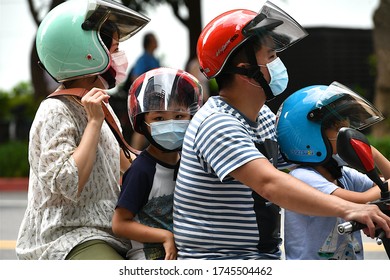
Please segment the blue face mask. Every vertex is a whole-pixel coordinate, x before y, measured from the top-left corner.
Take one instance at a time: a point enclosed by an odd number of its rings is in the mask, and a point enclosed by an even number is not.
[[[169,120],[165,121],[160,121],[147,124],[151,129],[151,135],[155,142],[163,147],[168,150],[175,150],[181,147],[182,145],[185,133],[190,121],[188,120]]]
[[[276,96],[280,94],[287,88],[288,80],[288,75],[287,70],[285,66],[279,57],[278,57],[271,62],[265,65],[258,65],[262,67],[267,67],[270,74],[271,80],[269,84],[269,85],[274,96]]]

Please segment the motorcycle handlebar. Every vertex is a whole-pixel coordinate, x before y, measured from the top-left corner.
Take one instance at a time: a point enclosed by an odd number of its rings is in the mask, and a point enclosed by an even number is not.
[[[358,222],[352,221],[348,221],[350,222],[345,222],[341,224],[338,225],[337,230],[340,235],[342,235],[354,232],[362,229],[366,227],[367,226]],[[385,238],[385,232],[382,230],[381,229],[376,238],[376,243],[379,245],[383,244],[382,243],[382,239]]]
[[[340,235],[343,235],[347,233],[351,233],[358,230],[362,229],[366,227],[367,226],[358,222],[352,221],[348,221],[350,222],[345,222],[341,224],[338,225],[337,230]]]

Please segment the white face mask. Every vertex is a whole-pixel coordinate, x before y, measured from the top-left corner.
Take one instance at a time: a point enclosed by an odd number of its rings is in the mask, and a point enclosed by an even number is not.
[[[111,67],[115,70],[116,74],[115,78],[116,82],[116,86],[117,85],[125,81],[127,77],[128,60],[124,51],[117,51],[119,52],[112,53],[111,56],[112,61],[111,63]]]
[[[287,88],[288,82],[288,75],[287,70],[285,66],[279,57],[278,57],[271,62],[265,65],[258,65],[262,67],[267,67],[270,74],[271,80],[269,84],[269,85],[274,96],[276,96],[280,94]]]

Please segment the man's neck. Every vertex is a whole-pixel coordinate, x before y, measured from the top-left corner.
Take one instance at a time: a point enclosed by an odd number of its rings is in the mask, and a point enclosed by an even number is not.
[[[246,92],[242,90],[229,90],[230,91],[221,90],[220,95],[222,99],[232,106],[238,110],[250,120],[252,121],[256,121],[260,110],[265,103],[265,99],[263,98],[261,93],[257,92],[258,93],[250,92]]]

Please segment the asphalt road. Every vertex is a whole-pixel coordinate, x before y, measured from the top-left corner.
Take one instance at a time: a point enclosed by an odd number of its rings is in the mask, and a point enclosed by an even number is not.
[[[15,245],[19,227],[24,214],[27,202],[27,192],[23,191],[15,192],[4,192],[0,191],[0,260],[17,260],[15,253]],[[364,247],[366,259],[371,260],[388,260],[388,258],[383,247],[375,243],[375,241],[364,236]]]

